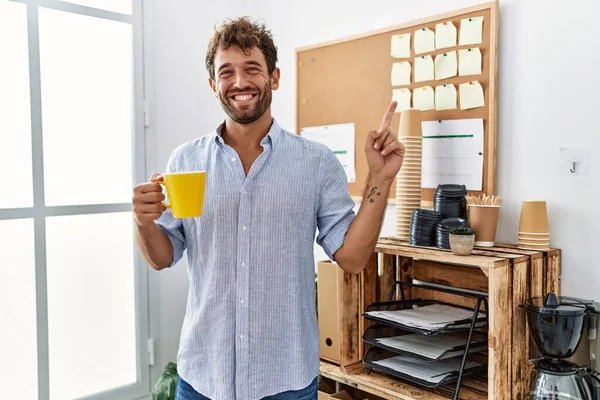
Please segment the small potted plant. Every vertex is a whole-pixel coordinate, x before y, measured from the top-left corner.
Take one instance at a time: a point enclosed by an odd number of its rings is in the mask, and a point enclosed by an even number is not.
[[[476,230],[471,228],[467,226],[463,226],[454,228],[450,232],[449,237],[449,241],[452,253],[456,255],[465,256],[470,255],[474,247],[475,238],[475,234]]]

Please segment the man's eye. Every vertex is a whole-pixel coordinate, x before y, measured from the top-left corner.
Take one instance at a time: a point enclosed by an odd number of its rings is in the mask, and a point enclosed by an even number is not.
[[[222,71],[220,75],[221,77],[229,75],[233,72],[231,71]]]

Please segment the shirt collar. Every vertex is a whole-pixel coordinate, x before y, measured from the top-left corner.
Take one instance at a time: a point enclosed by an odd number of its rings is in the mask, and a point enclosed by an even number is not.
[[[270,142],[272,148],[275,147],[278,141],[282,134],[281,128],[277,122],[275,118],[272,118],[272,123],[270,128],[266,136],[262,139],[260,144],[264,145]],[[214,132],[215,141],[220,145],[224,145],[223,139],[221,135],[222,130],[225,125],[225,120],[223,120],[218,126]]]

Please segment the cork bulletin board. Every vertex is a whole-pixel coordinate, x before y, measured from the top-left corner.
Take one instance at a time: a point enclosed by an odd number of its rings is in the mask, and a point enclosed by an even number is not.
[[[498,0],[476,6],[411,22],[359,36],[303,48],[297,50],[297,131],[300,135],[303,128],[353,123],[355,127],[355,182],[348,183],[350,194],[356,199],[362,197],[368,169],[364,153],[364,143],[368,132],[378,127],[384,113],[392,99],[399,100],[399,105],[391,127],[397,132],[401,108],[421,108],[423,121],[436,121],[440,123],[453,120],[481,119],[483,127],[483,144],[480,153],[483,166],[478,190],[468,190],[473,194],[495,194],[497,79],[498,30]],[[472,40],[472,28],[465,25],[464,32],[469,28],[471,39],[466,40],[461,24],[479,23],[479,39]],[[431,203],[435,187],[426,187],[423,181],[422,202]],[[438,64],[438,57],[451,57],[450,61],[444,64],[447,59]],[[395,199],[395,186],[390,189],[390,199]],[[468,65],[463,59],[472,56]],[[452,30],[456,38],[452,43]],[[459,181],[446,183],[463,183]]]

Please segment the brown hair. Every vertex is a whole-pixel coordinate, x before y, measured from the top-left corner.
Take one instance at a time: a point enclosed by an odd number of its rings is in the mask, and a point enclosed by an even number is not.
[[[277,58],[277,48],[274,43],[271,33],[265,25],[250,21],[248,17],[242,17],[235,20],[228,20],[228,22],[223,23],[220,29],[216,29],[209,43],[206,55],[205,64],[208,72],[211,79],[215,80],[214,61],[217,50],[222,49],[227,49],[232,46],[237,47],[248,54],[251,49],[256,46],[261,50],[265,58],[269,74],[271,76],[276,66]]]

